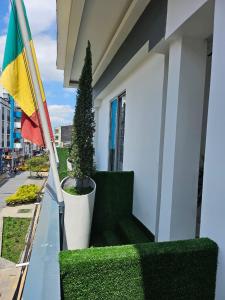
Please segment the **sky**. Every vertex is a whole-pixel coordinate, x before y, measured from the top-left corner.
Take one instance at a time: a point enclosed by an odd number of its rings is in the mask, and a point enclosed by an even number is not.
[[[63,88],[63,71],[56,69],[56,51],[57,47],[56,38],[56,0],[24,0],[27,12],[29,22],[35,47],[40,70],[44,86],[51,120],[53,128],[54,128],[60,125],[66,125],[71,124],[74,112],[76,93],[75,89],[71,89]],[[1,69],[4,53],[5,44],[10,8],[10,0],[0,0],[0,67]]]

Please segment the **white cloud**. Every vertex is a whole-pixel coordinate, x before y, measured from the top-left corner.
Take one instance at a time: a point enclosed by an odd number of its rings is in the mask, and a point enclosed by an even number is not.
[[[29,22],[35,45],[37,57],[43,81],[63,81],[63,72],[56,69],[57,44],[56,43],[55,34],[52,35],[52,32],[55,32],[56,22],[56,0],[25,0],[24,2],[25,4]]]
[[[67,93],[74,93],[75,94],[77,90],[76,88],[64,88],[64,91]]]
[[[24,0],[29,21],[31,29],[33,35],[36,35],[45,32],[50,29],[52,25],[55,25],[56,15],[56,1],[54,0]]]
[[[43,82],[44,81],[63,81],[63,72],[56,69],[57,46],[54,32],[55,32],[56,16],[56,9],[55,0],[24,0],[25,4],[33,38],[35,45],[38,62]],[[3,57],[5,44],[5,34],[0,37],[0,66],[2,66]],[[5,18],[7,20],[8,18],[8,14]],[[3,29],[3,34],[5,31]]]
[[[37,56],[39,66],[43,81],[63,81],[63,71],[60,71],[56,69],[56,55],[57,51],[56,46],[56,41],[53,39],[48,35],[42,35],[39,35],[34,38],[34,42]]]
[[[24,0],[35,46],[38,63],[40,68],[41,76],[43,81],[52,81],[59,82],[56,84],[62,84],[63,80],[63,71],[56,70],[56,61],[57,49],[55,29],[56,29],[56,0]],[[72,123],[74,112],[74,107],[67,105],[49,105],[48,107],[53,127],[70,124]],[[2,35],[0,35],[0,67],[2,66],[8,22],[10,7],[7,14],[4,18],[5,28],[2,29]],[[65,89],[61,95],[62,99],[69,98],[68,96],[71,96],[71,93],[75,93],[75,89]],[[54,98],[54,88],[47,88],[46,93],[47,97]]]
[[[44,81],[58,81],[62,82],[63,80],[63,71],[57,70],[56,67],[56,55],[57,51],[56,46],[56,41],[48,35],[45,35],[41,34],[43,35],[38,35],[34,38],[34,42],[39,66],[43,82]],[[1,36],[0,37],[0,66],[2,66],[4,52],[6,37],[7,36],[3,35]]]
[[[0,68],[1,68],[3,61],[4,50],[5,46],[6,37],[7,36],[3,35],[1,36],[0,37]]]
[[[51,120],[53,127],[57,127],[58,126],[71,124],[72,122],[73,117],[74,113],[74,109],[69,105],[49,105],[48,107]]]
[[[44,33],[53,26],[55,26],[56,20],[56,1],[54,0],[24,0],[25,5],[28,18],[31,29],[33,35],[38,35],[36,34]],[[6,26],[4,29],[3,27],[3,32],[7,30],[11,6],[10,2],[9,0],[9,4],[7,13],[4,17],[3,19]]]

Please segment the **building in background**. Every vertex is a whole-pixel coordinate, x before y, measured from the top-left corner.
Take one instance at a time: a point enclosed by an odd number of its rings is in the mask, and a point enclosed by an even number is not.
[[[0,86],[0,171],[2,170],[3,166],[3,159],[5,152],[5,150],[10,148],[10,98],[6,91]]]
[[[11,150],[15,150],[18,154],[23,154],[23,140],[21,134],[21,124],[22,112],[18,106],[16,104],[13,99],[13,98],[10,97],[10,141],[10,148]]]
[[[55,140],[55,143],[56,147],[70,147],[71,143],[72,135],[72,125],[65,125],[67,126],[62,126],[55,128],[54,136]]]
[[[18,161],[23,158],[31,156],[34,150],[36,150],[36,147],[28,141],[22,138],[21,133],[21,128],[22,112],[11,96],[10,98],[10,150],[12,153],[12,159],[14,159],[14,161]]]
[[[0,172],[3,172],[4,168],[8,163],[12,166],[27,157],[31,156],[36,149],[37,151],[37,147],[28,141],[23,139],[21,135],[21,124],[22,112],[15,102],[13,98],[9,96],[9,95],[0,84]]]

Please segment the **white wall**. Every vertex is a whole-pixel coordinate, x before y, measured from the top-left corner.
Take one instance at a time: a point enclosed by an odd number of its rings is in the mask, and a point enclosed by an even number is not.
[[[161,118],[161,113],[163,93],[164,63],[164,55],[160,54],[149,54],[143,63],[137,67],[135,71],[110,93],[102,102],[98,112],[98,126],[96,155],[97,161],[97,168],[101,170],[107,170],[108,166],[108,147],[109,125],[109,106],[112,99],[126,89],[126,110],[125,131],[124,154],[124,170],[133,170],[135,174],[134,185],[134,192],[133,213],[142,223],[154,233],[155,231],[158,178],[159,165]]]
[[[96,130],[96,136],[95,134],[96,144],[95,154],[96,160],[96,165],[98,170],[107,170],[108,168],[108,154],[109,126],[109,119],[110,107],[109,100],[107,99],[103,101],[102,101],[101,105],[98,108],[98,112],[96,117],[98,118],[96,121],[97,125]]]
[[[166,38],[170,36],[175,31],[193,14],[204,4],[209,0],[168,0],[167,20],[166,29]]]
[[[208,122],[207,126],[206,145],[204,172],[203,192],[200,237],[208,237],[215,241],[219,247],[218,267],[217,271],[216,294],[215,300],[221,300],[225,299],[225,214],[225,132],[225,80],[225,58],[224,54],[225,44],[225,19],[224,15],[225,9],[225,0],[215,0],[215,9],[214,32],[213,39],[212,62],[211,79],[208,114]]]
[[[169,64],[165,132],[162,177],[161,204],[158,241],[186,239],[195,237],[196,219],[199,164],[201,138],[202,118],[204,95],[206,55],[206,42],[202,40],[180,38],[173,40],[169,49]]]

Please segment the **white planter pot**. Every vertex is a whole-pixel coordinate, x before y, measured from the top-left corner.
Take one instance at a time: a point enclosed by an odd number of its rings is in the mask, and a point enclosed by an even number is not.
[[[65,207],[64,214],[64,228],[65,240],[64,242],[65,246],[68,250],[89,248],[89,244],[91,228],[95,197],[96,185],[94,181],[90,178],[93,189],[91,193],[84,195],[72,195],[63,190],[63,187],[70,177],[66,177],[61,183],[62,190],[63,194]]]
[[[72,171],[72,164],[67,158],[67,169],[68,171]]]

